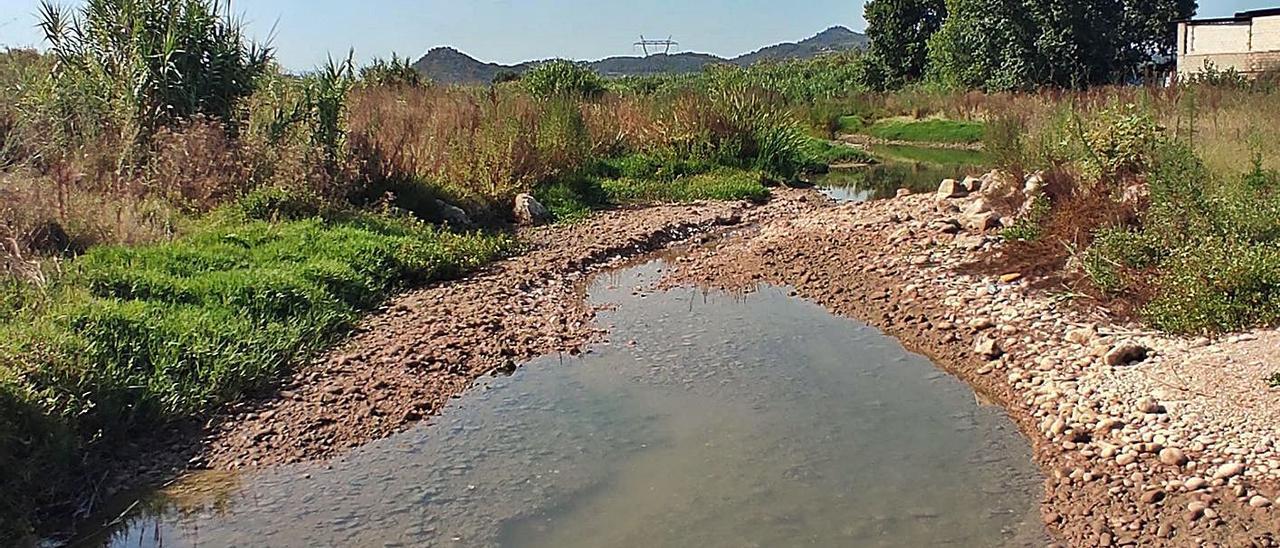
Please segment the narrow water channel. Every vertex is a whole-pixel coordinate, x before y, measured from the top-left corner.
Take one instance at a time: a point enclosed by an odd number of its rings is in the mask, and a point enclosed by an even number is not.
[[[198,474],[145,502],[123,523],[90,543],[117,547],[182,546],[495,546],[526,547],[957,546],[1044,545],[1036,509],[1042,482],[1025,441],[999,408],[981,405],[968,387],[869,326],[833,316],[777,287],[739,296],[685,289],[647,293],[664,264],[655,262],[596,278],[588,290],[594,304],[617,304],[598,319],[613,328],[610,342],[580,357],[547,357],[528,364],[511,376],[487,380],[429,424],[360,449],[328,465],[289,466],[236,475]]]

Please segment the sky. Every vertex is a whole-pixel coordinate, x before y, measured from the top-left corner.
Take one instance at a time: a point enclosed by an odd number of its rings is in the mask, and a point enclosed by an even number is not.
[[[396,53],[416,59],[432,47],[449,45],[484,61],[508,63],[557,57],[588,60],[639,53],[632,44],[640,38],[673,38],[680,43],[679,51],[700,51],[730,57],[776,43],[804,39],[836,24],[860,31],[865,29],[861,0],[288,0],[232,0],[233,11],[242,14],[252,36],[260,40],[269,38],[283,67],[302,72],[321,64],[329,54],[342,57],[353,47],[359,60]],[[39,0],[0,0],[0,47],[40,47],[42,38],[35,26]],[[1280,6],[1280,0],[1200,0],[1200,17],[1225,16],[1241,10]],[[77,0],[57,0],[73,6]]]

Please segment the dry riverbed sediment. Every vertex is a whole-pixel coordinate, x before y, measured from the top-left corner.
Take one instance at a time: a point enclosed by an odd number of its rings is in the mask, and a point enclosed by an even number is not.
[[[1271,330],[1213,340],[1171,337],[1084,313],[1053,291],[1033,290],[1018,273],[988,277],[962,273],[978,252],[1001,245],[994,223],[960,214],[979,197],[902,196],[886,201],[837,205],[811,191],[781,190],[769,205],[699,204],[606,212],[577,225],[539,228],[521,233],[530,250],[464,280],[408,291],[366,320],[347,344],[298,372],[278,393],[238,405],[215,423],[194,466],[228,469],[322,459],[407,428],[438,411],[480,377],[550,352],[577,352],[604,335],[581,297],[581,282],[589,274],[676,242],[725,236],[680,255],[667,283],[747,291],[762,283],[792,286],[798,295],[883,329],[1003,405],[1029,438],[1047,478],[1042,510],[1045,526],[1067,545],[1275,546],[1280,530],[1273,504],[1280,485],[1279,392],[1268,387],[1280,334]]]

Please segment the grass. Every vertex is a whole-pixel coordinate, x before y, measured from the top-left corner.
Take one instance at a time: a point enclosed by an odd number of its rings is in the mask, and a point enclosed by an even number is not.
[[[982,142],[985,129],[985,125],[979,122],[938,119],[919,120],[886,119],[877,122],[866,129],[867,134],[882,140],[927,143],[966,144],[975,144]]]
[[[659,203],[678,203],[711,200],[735,201],[744,200],[759,202],[767,200],[770,194],[763,182],[766,178],[762,172],[734,168],[720,167],[705,171],[663,179],[628,176],[579,175],[539,187],[534,196],[549,209],[558,222],[574,222],[586,218],[592,211],[619,206]]]
[[[188,235],[170,243],[133,247],[99,246],[69,265],[72,269],[39,295],[31,295],[0,331],[0,449],[0,468],[7,470],[0,488],[0,509],[6,521],[62,500],[75,489],[81,466],[110,451],[119,440],[201,414],[268,384],[342,335],[362,312],[376,305],[392,291],[406,284],[455,277],[508,251],[513,243],[503,236],[448,233],[411,220],[367,214],[344,214],[332,219],[313,218],[275,223],[247,218],[240,212],[226,212],[208,220]]]
[[[818,139],[812,139],[805,145],[805,153],[812,166],[825,166],[844,164],[866,164],[874,162],[875,158],[870,154],[862,149],[841,143]]]
[[[937,148],[902,145],[878,145],[871,148],[873,156],[889,161],[900,162],[923,163],[939,166],[984,166],[989,164],[990,160],[983,152],[960,149]]]

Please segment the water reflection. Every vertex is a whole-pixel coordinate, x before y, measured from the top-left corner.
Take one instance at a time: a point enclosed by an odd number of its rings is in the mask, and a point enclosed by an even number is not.
[[[985,155],[979,151],[942,149],[904,146],[874,146],[871,150],[880,162],[874,165],[843,170],[835,170],[818,178],[814,181],[823,193],[838,201],[863,201],[892,198],[901,187],[918,193],[936,191],[940,180],[980,174],[987,171]]]

